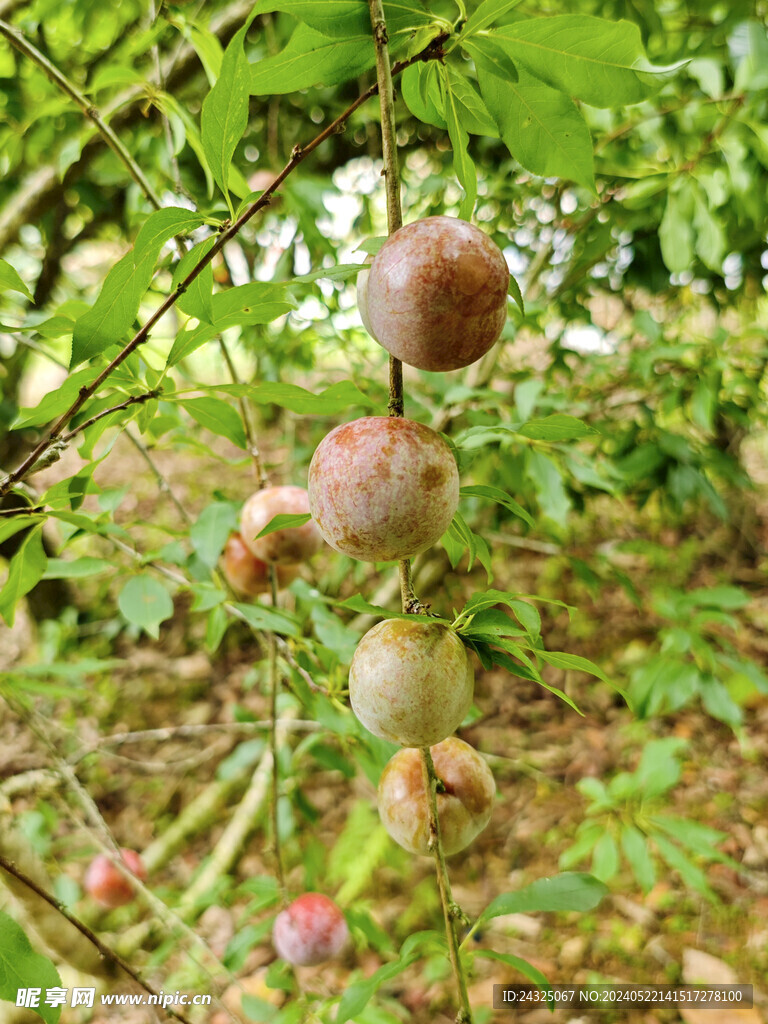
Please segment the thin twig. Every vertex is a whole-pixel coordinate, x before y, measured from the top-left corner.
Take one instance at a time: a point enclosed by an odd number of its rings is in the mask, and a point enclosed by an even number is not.
[[[155,997],[159,1006],[163,1005],[159,993],[146,982],[126,961],[102,942],[93,932],[54,897],[48,893],[0,852],[0,867],[32,891],[54,909],[84,936],[98,951],[103,958],[116,966],[133,980],[149,995]],[[188,1018],[172,1009],[163,1007],[166,1014],[186,1024],[191,1024]]]
[[[453,900],[441,837],[439,818],[437,808],[437,790],[439,782],[429,747],[424,747],[422,751],[422,764],[429,805],[429,837],[428,844],[435,858],[436,872],[443,911],[449,956],[459,993],[461,1008],[456,1019],[456,1024],[472,1024],[472,1015],[460,953],[459,944],[456,928],[456,919],[463,919],[464,915]]]
[[[158,388],[141,394],[132,396],[125,401],[119,404],[101,411],[97,413],[60,438],[61,443],[67,443],[98,421],[116,412],[121,411],[135,405],[143,404],[152,399],[158,397],[161,392]]]
[[[273,846],[276,865],[276,874],[283,907],[288,905],[279,828],[279,788],[280,778],[277,735],[278,722],[277,705],[280,682],[277,663],[277,648],[275,632],[269,632],[269,680],[270,702],[270,722],[269,739],[272,756],[271,795],[271,814],[273,837]],[[272,607],[278,608],[278,589],[277,568],[275,563],[269,563],[269,575]]]

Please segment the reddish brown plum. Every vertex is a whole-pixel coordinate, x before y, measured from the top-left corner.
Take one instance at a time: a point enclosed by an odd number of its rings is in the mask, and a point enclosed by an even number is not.
[[[374,338],[392,355],[411,366],[430,371],[448,371],[469,365],[485,354],[499,337],[505,323],[509,272],[503,254],[496,244],[475,226],[459,219],[443,216],[434,216],[405,225],[386,241],[374,258],[369,275],[360,285],[364,296],[365,313],[364,320]]]
[[[103,907],[111,909],[130,903],[134,897],[134,888],[129,880],[122,875],[108,856],[101,854],[95,857],[87,869],[84,881],[84,888],[87,894]],[[138,853],[128,849],[121,849],[120,854],[126,868],[142,881],[146,879],[146,870]]]
[[[244,504],[241,516],[240,532],[246,545],[255,557],[267,563],[294,564],[304,562],[316,554],[323,542],[315,523],[311,520],[299,527],[291,527],[278,530],[258,539],[258,535],[276,515],[310,513],[307,491],[297,486],[278,486],[257,491]]]
[[[299,897],[276,916],[273,928],[273,944],[278,956],[292,964],[300,966],[316,965],[337,956],[346,944],[348,933],[346,921],[339,907],[328,897],[320,893],[308,892]]]
[[[223,570],[228,583],[238,595],[252,597],[271,590],[269,564],[254,556],[244,542],[240,533],[234,533],[228,538],[223,554]],[[285,587],[298,575],[298,569],[291,565],[277,565],[278,586]]]
[[[429,427],[404,418],[388,417],[365,417],[337,427],[326,436],[315,451],[309,470],[309,500],[313,518],[326,542],[336,550],[362,561],[385,561],[409,558],[435,543],[448,529],[458,506],[459,492],[458,470],[451,450],[442,438]]]
[[[495,783],[491,772],[481,755],[468,744],[456,737],[450,737],[430,749],[439,783],[436,799],[443,847],[446,856],[456,853],[467,847],[486,826],[490,820],[495,793]],[[410,852],[425,855],[429,854],[429,811],[422,756],[419,749],[405,748],[394,755],[385,767],[378,786],[378,807],[382,823],[393,840]]]
[[[471,707],[474,687],[474,673],[468,651],[454,631],[444,624],[390,618],[376,625],[364,635],[355,652],[349,671],[350,702],[357,717],[374,735],[407,747],[421,747],[438,743],[456,730]]]

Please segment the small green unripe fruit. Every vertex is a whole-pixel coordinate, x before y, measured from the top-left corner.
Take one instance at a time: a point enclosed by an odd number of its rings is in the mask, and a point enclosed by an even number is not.
[[[374,735],[407,747],[429,746],[443,740],[457,729],[471,707],[474,687],[474,673],[468,651],[455,632],[444,624],[391,618],[376,625],[364,635],[353,656],[349,674],[350,702],[357,717]]]
[[[435,543],[448,529],[458,506],[459,494],[458,470],[452,452],[440,435],[425,425],[400,417],[365,417],[337,427],[324,438],[313,455],[309,470],[309,502],[313,519],[326,542],[337,551],[363,561],[385,561],[409,558]]]
[[[509,272],[503,253],[494,242],[475,226],[456,218],[435,215],[409,224],[393,233],[374,257],[369,274],[360,280],[358,298],[361,314],[371,334],[390,354],[411,366],[430,371],[448,371],[469,365],[485,354],[499,337],[505,323]]]
[[[486,826],[490,819],[495,793],[495,783],[491,772],[481,755],[468,744],[456,737],[450,737],[430,749],[439,783],[436,799],[443,849],[446,856],[456,853],[467,847]],[[383,769],[378,788],[378,807],[382,823],[393,840],[411,853],[429,855],[429,809],[422,754],[419,749],[407,748],[397,752]]]

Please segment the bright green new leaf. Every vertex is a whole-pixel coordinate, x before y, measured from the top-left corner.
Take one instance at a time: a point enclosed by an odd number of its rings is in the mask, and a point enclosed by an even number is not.
[[[33,296],[29,289],[13,266],[5,260],[0,259],[0,292],[9,291],[19,292],[32,302]]]
[[[642,102],[661,81],[660,74],[670,72],[671,68],[654,68],[647,62],[638,25],[628,21],[612,21],[583,14],[566,14],[515,21],[492,31],[489,37],[501,45],[515,62],[521,64],[531,73],[559,91],[596,107],[614,107]]]
[[[588,128],[580,112],[569,97],[540,81],[520,68],[518,82],[503,81],[495,74],[490,74],[482,67],[478,67],[478,78],[483,99],[498,127],[505,145],[523,167],[535,174],[546,177],[555,176],[581,184],[594,191],[593,150]]]
[[[42,543],[42,522],[38,522],[30,530],[11,560],[5,584],[0,592],[0,614],[10,628],[14,624],[16,604],[39,582],[43,575],[48,561]]]
[[[211,397],[182,399],[180,403],[196,422],[213,433],[226,438],[238,447],[245,450],[248,446],[241,417],[237,411],[225,401]]]
[[[34,951],[25,932],[13,918],[0,911],[0,999],[15,1005],[18,991],[29,988],[45,990],[51,988],[61,987],[62,983],[56,967],[50,959]],[[35,1012],[48,1024],[57,1024],[61,1014],[61,1007],[46,1006],[41,998],[41,1005],[35,1008]]]
[[[250,66],[242,48],[248,25],[238,31],[229,44],[223,56],[220,74],[214,86],[203,101],[201,116],[201,136],[204,153],[215,180],[232,210],[229,194],[229,181],[230,167],[236,146],[242,137],[247,125],[250,89]]]
[[[567,872],[548,878],[540,879],[514,892],[504,893],[496,897],[480,915],[478,923],[500,916],[513,913],[576,911],[587,911],[595,908],[609,891],[603,883],[589,874]]]
[[[118,597],[118,606],[121,613],[128,622],[141,628],[154,639],[159,639],[159,624],[173,615],[174,608],[171,596],[159,581],[148,575],[131,577],[122,589]]]

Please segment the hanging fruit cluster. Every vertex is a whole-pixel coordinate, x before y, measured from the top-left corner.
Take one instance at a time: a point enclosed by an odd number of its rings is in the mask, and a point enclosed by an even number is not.
[[[350,701],[356,716],[371,733],[402,746],[385,768],[378,789],[379,813],[391,838],[413,853],[429,854],[429,806],[420,748],[430,747],[438,779],[437,805],[444,851],[448,855],[464,849],[489,822],[495,791],[493,777],[481,755],[453,735],[470,709],[473,700],[474,672],[467,647],[448,625],[416,619],[387,619],[366,632],[355,651],[349,674]],[[437,215],[405,226],[390,236],[358,280],[359,307],[365,327],[391,355],[419,369],[446,371],[466,366],[483,356],[498,338],[505,322],[509,272],[503,254],[487,236],[468,222]],[[308,488],[310,511],[321,536],[336,550],[362,561],[405,560],[431,546],[447,531],[459,504],[459,477],[455,459],[447,443],[431,428],[401,417],[366,417],[337,427],[321,441],[310,463]]]

